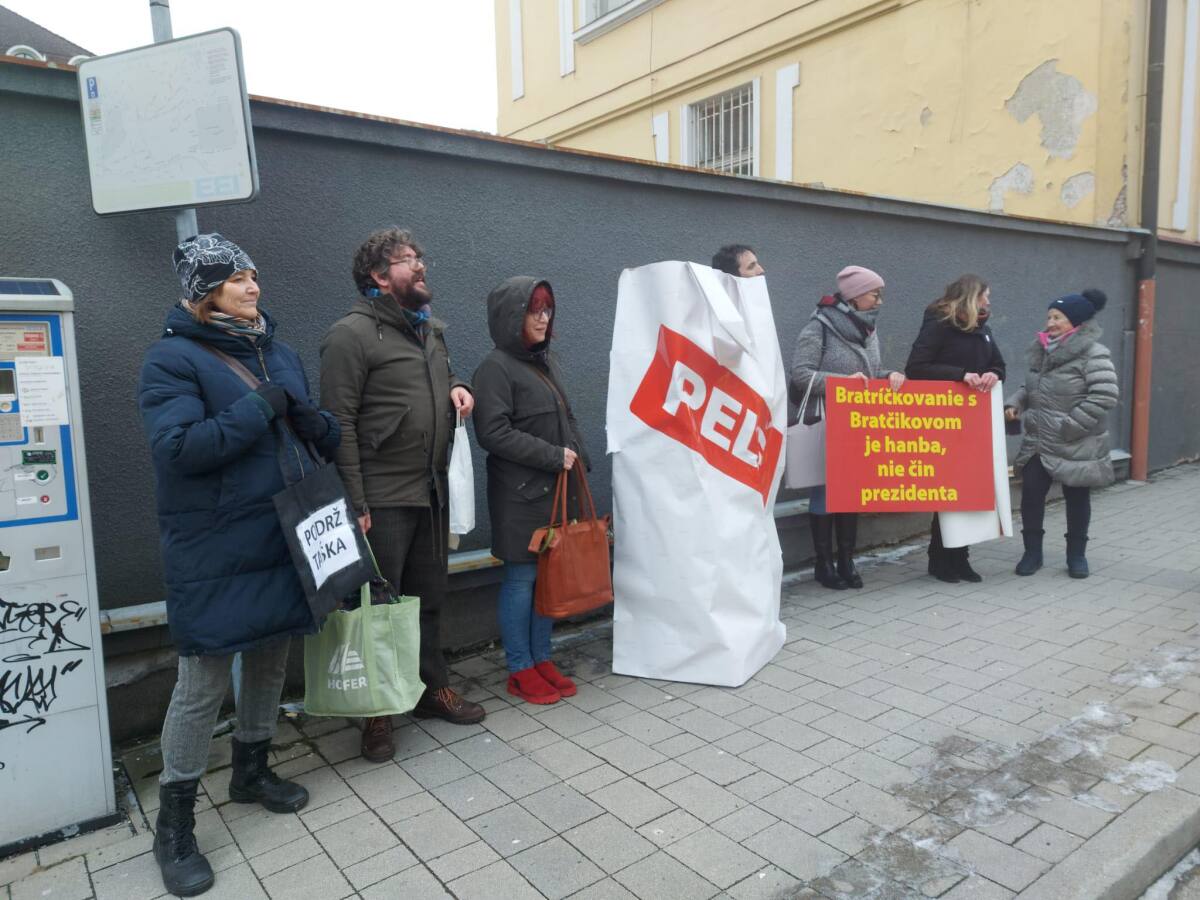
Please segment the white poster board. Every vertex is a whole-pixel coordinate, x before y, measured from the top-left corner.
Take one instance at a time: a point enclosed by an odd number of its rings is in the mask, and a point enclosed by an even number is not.
[[[1014,533],[1012,521],[1011,498],[1009,485],[1003,410],[1004,384],[999,382],[991,391],[993,473],[995,489],[996,507],[992,510],[939,512],[939,518],[944,546],[954,548],[972,545],[1001,537],[1011,537]]]
[[[94,211],[101,215],[158,209],[193,207],[253,200],[259,187],[239,36],[233,29],[226,28],[84,61],[78,69],[78,84]]]

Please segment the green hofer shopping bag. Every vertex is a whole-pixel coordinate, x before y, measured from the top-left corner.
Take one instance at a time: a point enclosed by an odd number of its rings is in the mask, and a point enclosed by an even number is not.
[[[361,587],[348,603],[330,613],[319,633],[305,637],[305,712],[315,716],[372,717],[407,713],[415,706],[425,688],[419,677],[419,598],[398,595],[387,581],[380,576]]]

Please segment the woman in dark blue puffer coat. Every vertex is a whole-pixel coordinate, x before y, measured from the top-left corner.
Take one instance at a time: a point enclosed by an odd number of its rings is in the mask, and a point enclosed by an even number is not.
[[[155,470],[170,633],[180,653],[178,675],[162,734],[161,802],[154,848],[167,891],[183,897],[202,893],[214,883],[211,867],[195,846],[193,813],[199,779],[205,772],[211,736],[229,684],[233,653],[242,652],[242,673],[233,743],[232,801],[260,803],[273,812],[295,812],[309,800],[304,787],[279,779],[266,764],[270,741],[274,734],[291,636],[317,630],[284,538],[271,497],[286,487],[281,466],[289,466],[289,482],[318,465],[295,438],[312,443],[321,454],[331,458],[341,434],[336,418],[315,408],[298,354],[274,338],[275,324],[260,308],[256,266],[240,248],[215,233],[184,240],[173,257],[183,288],[183,299],[168,312],[163,336],[147,350],[139,384],[139,404]],[[237,360],[262,381],[251,388],[209,346]]]

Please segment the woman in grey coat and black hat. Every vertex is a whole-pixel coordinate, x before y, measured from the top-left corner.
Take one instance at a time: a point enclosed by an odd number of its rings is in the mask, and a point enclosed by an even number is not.
[[[1022,476],[1021,515],[1025,551],[1015,570],[1017,575],[1031,575],[1043,565],[1043,525],[1045,500],[1053,480],[1062,484],[1067,517],[1066,551],[1069,576],[1082,579],[1090,574],[1085,554],[1090,520],[1090,489],[1113,482],[1105,414],[1118,402],[1118,382],[1109,349],[1099,342],[1102,331],[1094,315],[1107,304],[1104,292],[1087,289],[1080,294],[1068,294],[1050,303],[1045,331],[1038,333],[1029,351],[1029,366],[1024,385],[1006,401],[1005,419],[1023,422],[1024,436],[1015,464]]]
[[[789,375],[790,421],[816,421],[825,393],[826,376],[856,377],[865,383],[868,379],[887,378],[892,389],[899,390],[906,378],[902,372],[883,370],[880,359],[879,341],[875,327],[883,301],[884,281],[876,272],[859,266],[847,266],[837,276],[838,292],[821,298],[809,321],[799,333]],[[814,575],[819,584],[832,589],[861,588],[864,583],[853,562],[857,533],[857,513],[828,514],[826,510],[826,487],[821,485],[812,490],[809,503],[810,521],[815,558]],[[837,563],[833,562],[833,544],[835,528],[837,536]],[[807,392],[809,396],[807,408],[799,409]]]

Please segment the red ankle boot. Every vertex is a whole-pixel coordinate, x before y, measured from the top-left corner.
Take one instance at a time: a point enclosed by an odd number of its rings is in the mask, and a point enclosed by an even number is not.
[[[534,668],[551,686],[557,690],[562,697],[574,696],[577,692],[577,688],[574,682],[559,671],[552,661],[547,661],[536,663]]]
[[[531,703],[540,704],[551,704],[559,701],[563,695],[545,679],[536,668],[530,667],[509,675],[507,686],[508,693]]]

